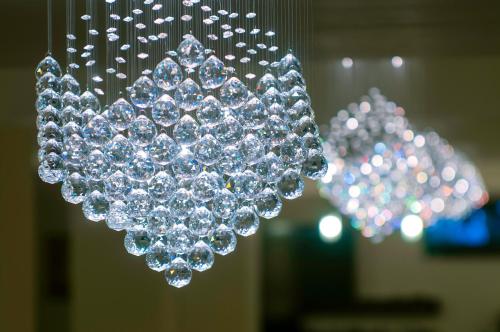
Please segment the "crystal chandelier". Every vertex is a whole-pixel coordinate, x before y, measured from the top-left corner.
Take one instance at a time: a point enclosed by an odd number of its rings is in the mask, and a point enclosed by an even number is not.
[[[168,284],[179,288],[191,282],[192,270],[205,271],[213,265],[214,254],[227,255],[236,249],[237,235],[247,237],[257,232],[260,218],[270,219],[280,215],[283,198],[291,200],[301,196],[304,188],[303,176],[313,179],[320,179],[327,171],[300,61],[291,51],[281,53],[281,45],[303,47],[309,40],[304,32],[308,22],[304,18],[311,3],[297,0],[238,1],[222,0],[87,0],[80,16],[76,0],[67,0],[66,69],[64,73],[52,54],[51,0],[49,0],[49,53],[36,68],[37,116],[40,179],[51,184],[61,183],[62,196],[69,203],[82,204],[85,217],[94,222],[105,221],[110,230],[125,231],[125,248],[131,255],[144,256],[150,269],[164,272]],[[293,23],[283,28],[276,23],[282,15]],[[85,29],[84,38],[77,33],[76,16]],[[85,68],[84,90],[78,77],[80,67]],[[97,18],[104,13],[105,27]]]
[[[409,215],[422,222],[424,226],[431,225],[440,218],[459,219],[485,204],[488,198],[481,176],[475,166],[435,132],[417,132],[411,125],[405,115],[404,109],[389,101],[376,89],[371,89],[369,95],[363,98],[359,104],[354,103],[331,119],[327,140],[324,144],[325,154],[329,162],[329,170],[320,182],[320,193],[332,202],[344,214],[351,217],[353,225],[360,230],[363,236],[379,241],[399,228],[402,220]]]

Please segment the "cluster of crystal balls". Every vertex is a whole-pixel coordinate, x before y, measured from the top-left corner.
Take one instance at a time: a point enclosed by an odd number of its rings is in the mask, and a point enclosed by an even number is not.
[[[164,271],[167,282],[174,287],[183,287],[191,281],[192,270],[205,271],[212,266],[215,254],[226,255],[235,250],[238,235],[247,237],[257,232],[260,218],[269,219],[279,216],[283,199],[296,199],[302,195],[304,187],[302,175],[317,180],[325,175],[328,166],[323,154],[300,63],[292,54],[288,54],[271,70],[260,79],[253,93],[215,55],[207,53],[201,43],[189,34],[177,49],[178,59],[166,58],[157,65],[151,76],[140,76],[128,90],[128,99],[120,98],[108,107],[102,108],[97,97],[88,91],[81,94],[78,82],[68,74],[63,76],[57,62],[50,55],[40,63],[36,71],[38,99],[36,103],[39,151],[39,177],[48,184],[62,183],[62,197],[71,204],[83,203],[84,216],[91,221],[105,221],[108,227],[117,231],[126,230],[125,248],[132,255],[145,255],[148,267],[156,271]]]
[[[402,220],[408,216],[415,216],[425,227],[440,219],[459,219],[486,203],[488,196],[479,173],[472,163],[434,132],[418,132],[413,129],[405,115],[404,109],[389,101],[376,89],[371,89],[369,96],[363,97],[359,104],[354,103],[331,119],[330,126],[324,146],[325,154],[329,162],[329,170],[320,182],[320,193],[328,199],[344,214],[351,217],[353,225],[361,231],[362,235],[377,241],[399,229]]]

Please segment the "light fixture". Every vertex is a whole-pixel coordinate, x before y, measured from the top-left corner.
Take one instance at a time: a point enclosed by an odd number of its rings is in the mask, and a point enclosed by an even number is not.
[[[36,68],[40,178],[47,183],[62,183],[62,198],[73,204],[82,203],[85,217],[94,222],[104,221],[112,230],[125,231],[125,248],[131,255],[145,256],[148,267],[156,271],[165,271],[166,282],[175,287],[186,286],[191,281],[192,270],[205,271],[212,266],[215,254],[226,255],[235,250],[238,235],[251,236],[258,230],[260,218],[269,219],[279,215],[283,199],[296,199],[302,195],[304,187],[302,176],[319,180],[326,172],[327,166],[321,147],[301,64],[291,51],[281,52],[281,45],[302,47],[308,39],[304,36],[306,18],[297,14],[302,6],[310,6],[310,2],[257,1],[201,0],[106,0],[103,8],[98,0],[86,0],[85,12],[78,16],[75,0],[67,0],[67,64],[65,74],[52,55],[52,27],[49,18],[49,53]],[[283,13],[293,23],[286,30],[276,25],[277,17]],[[87,70],[82,94],[77,71],[83,65]],[[85,26],[86,38],[76,34],[76,16]],[[97,17],[104,14],[105,26]],[[50,18],[52,0],[48,0]]]
[[[419,240],[422,236],[424,228],[424,224],[422,220],[419,216],[415,215],[407,215],[402,219],[400,227],[402,237],[406,240],[411,242]]]
[[[459,219],[468,215],[472,210],[480,207],[486,203],[488,196],[479,172],[474,165],[435,132],[418,132],[411,125],[405,115],[405,110],[381,95],[378,89],[371,89],[368,97],[363,97],[360,103],[350,104],[346,110],[341,110],[330,122],[330,129],[323,145],[329,164],[328,171],[319,183],[320,193],[344,214],[351,217],[363,236],[379,241],[399,228],[403,219],[414,220],[418,217],[426,227],[441,218]]]
[[[394,68],[400,68],[404,65],[404,61],[402,57],[398,56],[395,56],[391,58],[391,63]]]
[[[346,58],[343,58],[341,62],[343,67],[346,69],[352,68],[354,63],[353,59],[348,57],[344,57]]]
[[[328,242],[336,242],[341,237],[343,228],[341,219],[335,215],[327,215],[320,219],[318,227],[320,236],[323,241]]]

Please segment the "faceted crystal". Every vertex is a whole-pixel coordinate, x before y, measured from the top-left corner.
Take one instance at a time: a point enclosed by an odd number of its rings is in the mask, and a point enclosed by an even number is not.
[[[120,134],[118,134],[110,141],[106,145],[104,151],[111,164],[112,164],[118,167],[122,167],[126,165],[131,159],[132,154],[133,150],[132,146],[126,137]]]
[[[83,111],[84,110],[90,109],[99,114],[101,110],[101,106],[99,100],[92,92],[88,91],[86,91],[81,95],[79,100],[80,102],[80,107]]]
[[[199,126],[197,122],[189,115],[184,115],[177,124],[174,129],[174,137],[178,144],[182,146],[190,146],[196,143],[199,135]]]
[[[297,86],[304,89],[305,91],[306,86],[305,81],[302,75],[297,71],[293,69],[289,71],[284,75],[279,77],[279,82],[280,80],[281,87],[284,91],[288,91],[292,90],[295,86]]]
[[[256,200],[256,206],[258,214],[262,217],[267,219],[271,219],[277,217],[281,211],[282,205],[281,200],[276,192],[270,188],[266,188],[259,194]]]
[[[180,220],[184,220],[190,217],[191,213],[194,211],[195,205],[192,194],[184,188],[181,188],[174,192],[170,200],[168,206],[170,210],[173,217]]]
[[[156,67],[153,73],[153,79],[157,86],[161,89],[168,91],[174,90],[179,85],[183,78],[182,70],[180,66],[174,61],[170,58],[164,58]]]
[[[179,288],[186,286],[190,283],[192,276],[192,272],[190,268],[188,263],[181,258],[177,257],[167,266],[165,273],[165,277],[168,284],[174,287]]]
[[[224,173],[231,176],[244,171],[246,167],[244,160],[244,156],[241,150],[235,146],[230,145],[225,147],[222,151],[222,155],[220,160],[219,160],[218,164]]]
[[[58,63],[54,58],[49,55],[49,56],[45,57],[36,67],[35,76],[38,81],[43,75],[47,73],[51,73],[57,77],[61,77],[62,72],[61,69],[60,65]]]
[[[193,153],[188,150],[182,150],[177,156],[172,166],[173,171],[175,175],[178,179],[183,179],[192,178],[199,174],[201,170],[201,167],[199,163],[196,159]]]
[[[51,89],[48,89],[41,92],[38,96],[36,103],[36,108],[38,112],[40,112],[46,108],[46,107],[51,106],[59,111],[62,107],[62,101],[61,97],[58,93]]]
[[[259,227],[259,218],[255,212],[253,208],[245,206],[237,210],[234,215],[231,221],[232,226],[234,230],[238,235],[246,237],[250,236],[256,233]]]
[[[283,174],[285,169],[282,160],[278,157],[272,152],[270,152],[256,164],[256,173],[264,180],[269,183],[274,183],[280,180]]]
[[[192,214],[188,221],[188,226],[191,232],[195,235],[201,237],[205,237],[212,228],[214,223],[214,218],[212,212],[204,206],[196,208]]]
[[[188,68],[194,68],[201,65],[206,57],[204,57],[205,51],[204,47],[193,35],[186,35],[184,40],[180,44],[177,50],[178,58],[181,65]]]
[[[109,174],[111,170],[110,169],[110,163],[105,154],[100,151],[96,149],[90,152],[86,161],[85,166],[85,174],[90,178],[96,180],[102,179],[106,178]]]
[[[300,62],[293,54],[289,53],[284,57],[280,60],[278,67],[277,66],[278,73],[280,77],[286,75],[289,71],[294,70],[299,73],[302,73],[302,67]]]
[[[243,155],[244,159],[247,164],[252,165],[256,163],[264,156],[265,152],[265,147],[257,137],[252,134],[248,134],[242,141],[240,144],[240,149]]]
[[[200,107],[197,111],[197,119],[203,124],[215,124],[219,122],[223,119],[222,104],[213,96],[207,96],[202,102]]]
[[[39,112],[37,118],[37,128],[41,128],[47,124],[47,123],[52,122],[59,126],[62,124],[60,117],[59,110],[58,110],[51,106],[49,106]]]
[[[207,202],[213,199],[219,188],[218,183],[215,177],[210,173],[204,171],[198,175],[194,180],[192,186],[192,192],[195,199],[202,202]]]
[[[152,117],[155,122],[160,125],[166,127],[176,124],[180,117],[180,112],[176,105],[175,100],[167,94],[163,94],[159,99],[157,99],[153,105],[152,112]]]
[[[224,105],[233,109],[238,108],[244,105],[247,100],[248,96],[248,90],[244,83],[242,83],[237,77],[232,77],[226,81],[223,85],[220,90],[220,97],[221,101]]]
[[[63,135],[63,139],[64,141],[73,136],[74,135],[83,136],[83,131],[81,127],[74,122],[70,122],[66,124],[65,124],[62,129]]]
[[[198,109],[201,105],[203,98],[203,94],[199,85],[189,77],[180,84],[175,92],[175,100],[178,107],[183,109],[189,112]]]
[[[176,156],[180,152],[181,148],[177,145],[175,141],[166,134],[162,133],[155,138],[149,149],[151,157],[155,163],[164,166],[174,161]]]
[[[64,176],[64,167],[62,158],[57,154],[53,152],[47,154],[39,165],[38,172],[40,179],[45,182],[50,184],[54,184],[59,182],[63,180]]]
[[[264,134],[269,140],[272,147],[281,145],[285,141],[287,136],[290,131],[285,121],[275,115],[271,115],[267,121],[264,130]]]
[[[114,103],[110,106],[108,110],[108,114],[107,118],[110,124],[115,130],[122,131],[127,129],[132,121],[134,120],[136,116],[135,111],[133,106],[124,99],[120,98]]]
[[[160,272],[166,270],[167,266],[171,264],[173,256],[168,252],[164,246],[152,246],[150,250],[146,255],[146,262],[149,268],[155,271]]]
[[[242,199],[253,199],[260,191],[262,185],[257,174],[249,170],[247,170],[242,173],[240,173],[234,176],[234,191],[236,196]]]
[[[202,241],[198,241],[195,245],[193,249],[188,256],[188,262],[192,269],[201,272],[205,271],[209,269],[213,266],[214,260],[214,255],[210,247],[206,243]]]
[[[279,89],[280,85],[278,80],[277,80],[275,76],[270,73],[266,73],[258,82],[256,87],[256,91],[257,95],[262,96],[268,89],[272,88]]]
[[[148,190],[149,193],[152,198],[157,201],[163,203],[169,200],[169,199],[175,191],[177,189],[175,180],[165,171],[161,171],[156,173],[149,183]]]
[[[80,95],[81,91],[80,89],[80,85],[76,79],[71,75],[70,74],[66,74],[61,78],[60,82],[61,88],[61,93],[70,92],[76,95]]]
[[[239,117],[242,124],[245,128],[250,129],[258,129],[263,128],[265,124],[268,117],[268,113],[264,104],[257,98],[253,97],[246,103]]]
[[[106,218],[109,208],[109,204],[105,197],[103,193],[96,190],[87,195],[83,203],[83,212],[85,217],[90,220],[96,222],[103,220]]]
[[[153,236],[163,236],[167,234],[168,229],[172,226],[172,222],[170,218],[169,210],[165,207],[161,205],[155,207],[150,212],[147,217],[147,231]]]
[[[39,162],[42,162],[48,154],[53,153],[60,155],[63,157],[63,161],[64,159],[64,155],[61,155],[61,154],[63,147],[61,143],[53,139],[49,139],[51,140],[48,140],[42,145],[38,151],[38,156]]]
[[[128,231],[124,239],[124,244],[127,252],[135,256],[141,256],[149,252],[151,244],[151,239],[148,235],[146,231]]]
[[[62,107],[64,108],[70,106],[71,106],[76,109],[81,110],[82,112],[86,110],[87,109],[81,109],[80,106],[80,96],[75,94],[71,92],[67,92],[62,95]]]
[[[130,181],[127,175],[125,175],[122,171],[118,170],[109,176],[105,182],[105,194],[108,201],[124,200],[132,188]]]
[[[140,115],[130,124],[129,131],[129,141],[134,145],[142,147],[145,147],[151,144],[155,138],[157,133],[157,130],[155,125],[149,118],[144,115]]]
[[[80,135],[74,134],[69,137],[64,139],[64,152],[62,156],[66,164],[69,163],[75,165],[84,165],[86,161],[88,154],[89,149],[83,138]]]
[[[201,163],[208,166],[215,164],[220,159],[221,155],[221,144],[211,135],[209,134],[204,136],[196,143],[195,148],[195,155],[197,160]]]
[[[137,107],[142,109],[151,107],[156,98],[158,93],[157,88],[155,84],[149,77],[145,76],[140,76],[134,83],[131,88],[129,92],[129,96],[132,103]]]
[[[60,83],[60,79],[53,74],[49,72],[47,72],[39,79],[36,85],[36,89],[38,94],[39,94],[48,89],[50,89],[58,93],[60,93],[61,87]]]
[[[313,120],[310,117],[304,116],[297,123],[293,128],[294,133],[298,135],[299,136],[304,137],[307,135],[311,135],[315,137],[319,137],[319,130],[317,126]]]
[[[221,225],[212,231],[209,235],[209,239],[210,243],[209,244],[212,250],[216,253],[224,256],[229,254],[235,250],[237,244],[237,240],[236,236],[232,230],[225,225]]]
[[[79,125],[83,124],[82,123],[82,119],[80,110],[75,108],[72,106],[67,106],[61,111],[60,116],[61,119],[63,124],[65,124],[70,122],[74,122]]]
[[[283,97],[280,91],[273,87],[267,90],[263,95],[261,95],[260,99],[262,102],[266,107],[270,107],[271,105],[276,104],[284,106],[285,104]]]
[[[153,161],[150,156],[146,151],[142,150],[138,150],[133,154],[132,158],[128,164],[127,170],[127,175],[132,179],[138,181],[147,181],[153,177],[155,173],[155,166]]]
[[[177,224],[167,231],[165,238],[165,244],[168,250],[177,254],[185,254],[189,253],[192,249],[195,243],[195,237],[187,227],[183,224]]]
[[[101,147],[105,145],[112,139],[113,133],[110,125],[107,119],[100,115],[96,115],[94,118],[87,123],[83,130],[83,135],[86,140],[87,144],[97,148]]]
[[[215,89],[222,86],[227,78],[227,74],[226,72],[224,63],[216,57],[217,56],[212,55],[202,64],[199,70],[199,78],[202,84],[203,88],[208,89]]]
[[[87,193],[88,188],[86,178],[82,175],[75,172],[70,175],[65,179],[61,188],[61,192],[64,199],[68,202],[74,204],[78,204],[83,202]]]
[[[106,223],[109,228],[116,231],[121,231],[130,228],[132,225],[132,219],[130,218],[127,204],[123,201],[115,201],[110,204],[110,206],[108,214],[106,218]]]
[[[320,151],[316,150],[309,150],[308,157],[302,167],[302,174],[307,177],[313,180],[318,180],[325,176],[328,170],[328,163],[325,157]]]
[[[282,160],[287,164],[301,164],[306,160],[307,156],[307,151],[304,145],[303,139],[295,134],[289,134],[286,139],[284,143],[281,145],[280,150],[281,154],[280,155]]]
[[[295,105],[297,102],[301,101],[308,105],[310,105],[310,97],[304,89],[300,87],[296,86],[286,94],[287,107],[291,107]]]
[[[62,142],[62,138],[63,138],[62,132],[59,126],[53,122],[48,122],[47,124],[40,128],[39,132],[38,133],[37,140],[39,145],[42,146],[48,141],[50,140],[54,140],[58,142]]]
[[[279,193],[285,198],[291,200],[298,198],[303,194],[304,187],[304,183],[299,174],[294,170],[288,170],[285,171],[283,175],[278,184]]]
[[[310,104],[309,104],[303,100],[298,100],[292,107],[288,109],[288,113],[290,120],[295,122],[298,121],[304,117],[313,118],[314,114],[311,108]]]
[[[147,217],[150,210],[151,204],[151,199],[149,195],[145,190],[141,189],[132,189],[127,196],[126,200],[128,205],[129,213],[131,217],[138,218]]]
[[[223,121],[218,124],[217,129],[217,133],[216,137],[218,141],[225,145],[234,145],[238,143],[242,139],[244,134],[244,130],[238,120],[231,116],[226,116]]]

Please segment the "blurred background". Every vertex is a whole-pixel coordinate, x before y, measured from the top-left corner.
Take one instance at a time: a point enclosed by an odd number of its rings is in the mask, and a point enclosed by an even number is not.
[[[352,331],[473,332],[500,331],[500,204],[496,201],[500,196],[500,2],[496,0],[313,0],[314,57],[310,59],[308,80],[318,123],[326,124],[337,111],[361,97],[370,87],[377,86],[390,99],[405,107],[409,119],[419,128],[433,128],[473,159],[484,178],[492,199],[484,209],[475,213],[459,228],[447,225],[430,229],[417,241],[407,241],[397,233],[379,244],[373,244],[352,230],[346,218],[332,240],[322,237],[318,227],[320,219],[336,212],[327,202],[319,197],[314,183],[308,183],[305,197],[286,205],[279,220],[264,222],[257,236],[240,240],[236,253],[216,260],[214,268],[206,273],[198,273],[189,287],[179,290],[167,286],[161,274],[148,271],[142,259],[126,254],[121,233],[108,231],[104,225],[85,221],[80,208],[63,202],[58,187],[42,183],[36,175],[36,147],[34,69],[46,50],[45,27],[45,2],[38,0],[2,0],[0,71],[0,134],[4,149],[0,165],[0,233],[0,331],[40,332],[161,331],[181,332],[196,331],[312,331]]]

